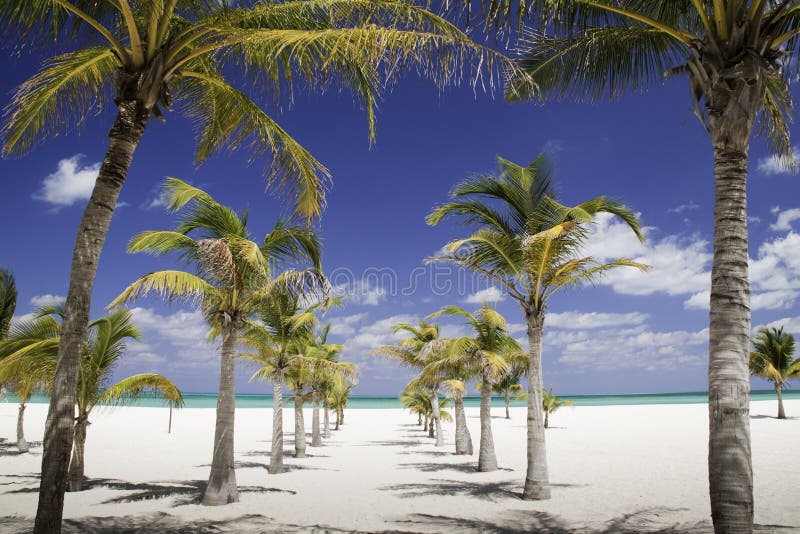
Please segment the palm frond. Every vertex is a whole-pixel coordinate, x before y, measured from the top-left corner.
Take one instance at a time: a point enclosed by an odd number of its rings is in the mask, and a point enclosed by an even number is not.
[[[132,402],[144,393],[150,393],[163,398],[175,407],[182,407],[184,402],[181,392],[173,382],[160,374],[148,373],[143,373],[124,378],[103,392],[97,401],[102,404],[121,405]]]

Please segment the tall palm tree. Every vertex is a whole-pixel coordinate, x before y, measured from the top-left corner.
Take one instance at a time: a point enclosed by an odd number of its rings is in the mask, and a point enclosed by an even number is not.
[[[530,355],[528,373],[527,473],[523,495],[524,499],[546,499],[550,497],[541,404],[542,377],[541,372],[542,336],[546,307],[551,297],[562,288],[589,282],[607,270],[625,266],[645,268],[629,259],[620,259],[607,264],[598,263],[594,258],[580,256],[581,245],[588,236],[588,226],[596,213],[607,212],[619,216],[639,238],[644,239],[637,219],[628,208],[617,202],[601,196],[569,209],[554,200],[551,169],[544,156],[540,155],[529,166],[521,167],[499,157],[499,175],[475,176],[461,183],[453,190],[451,202],[438,206],[428,217],[428,224],[435,225],[450,214],[477,228],[471,236],[454,240],[447,244],[443,253],[428,260],[449,262],[466,267],[496,282],[522,309],[526,319]]]
[[[131,321],[131,313],[126,309],[117,309],[107,316],[90,322],[86,341],[82,350],[75,408],[77,413],[74,424],[74,442],[69,469],[69,485],[71,491],[81,491],[84,474],[85,445],[90,414],[96,406],[104,404],[116,404],[132,400],[146,392],[156,393],[166,399],[174,406],[181,406],[183,402],[181,393],[171,381],[160,374],[148,373],[133,375],[109,386],[112,371],[125,352],[127,340],[140,340],[138,331]],[[9,378],[18,380],[26,389],[32,384],[42,383],[49,390],[55,377],[64,308],[42,308],[37,318],[15,327],[9,340],[0,351],[4,353],[0,363],[0,379]]]
[[[122,292],[111,305],[115,306],[144,296],[154,291],[168,299],[194,302],[199,306],[211,328],[210,337],[221,338],[221,367],[213,455],[209,480],[203,499],[205,505],[218,505],[239,500],[234,467],[235,359],[240,332],[247,326],[250,317],[277,292],[303,288],[307,282],[315,286],[325,281],[313,271],[288,270],[273,278],[271,265],[296,259],[307,260],[319,269],[320,246],[316,235],[309,230],[280,223],[266,236],[261,246],[252,241],[246,225],[247,218],[216,202],[210,195],[175,178],[166,180],[165,188],[168,198],[168,210],[172,212],[183,210],[179,223],[174,231],[145,231],[133,237],[128,246],[128,253],[145,252],[160,255],[176,253],[185,264],[195,266],[197,274],[176,270],[157,271],[141,277]]]
[[[117,115],[109,131],[109,144],[92,193],[80,223],[73,253],[60,360],[46,430],[36,532],[59,532],[66,484],[66,458],[70,445],[71,411],[81,346],[89,315],[91,292],[100,255],[117,200],[136,149],[151,118],[163,118],[173,104],[198,126],[197,163],[223,148],[249,148],[254,156],[267,155],[271,161],[267,181],[292,192],[297,213],[307,218],[318,216],[324,202],[322,185],[329,172],[230,79],[240,79],[274,97],[291,91],[295,80],[303,80],[311,89],[324,90],[333,79],[353,93],[367,111],[370,139],[374,137],[374,109],[381,90],[407,69],[416,69],[441,85],[461,79],[464,64],[491,65],[499,56],[475,44],[457,28],[422,7],[392,0],[270,1],[159,0],[98,2],[89,0],[0,0],[0,24],[7,42],[20,49],[33,42],[57,54],[43,63],[39,72],[19,86],[8,107],[1,133],[3,154],[22,154],[44,138],[77,128],[98,109],[115,108]],[[227,79],[233,68],[239,72]]]
[[[678,74],[687,76],[695,114],[709,135],[714,159],[715,206],[714,211],[714,247],[710,304],[709,354],[709,478],[712,518],[717,532],[751,532],[753,515],[752,472],[749,425],[749,383],[748,360],[750,328],[746,186],[750,141],[756,122],[760,132],[786,164],[794,166],[787,124],[793,107],[789,82],[795,75],[800,42],[800,0],[651,0],[568,0],[555,2],[543,0],[536,3],[531,13],[541,24],[541,32],[529,34],[519,64],[525,74],[514,76],[506,92],[509,100],[568,96],[590,101],[617,97],[628,91],[638,92]]]
[[[755,339],[751,340],[754,349],[750,354],[749,366],[752,374],[760,376],[773,382],[778,400],[778,419],[786,419],[782,397],[782,390],[786,380],[792,378],[800,378],[800,358],[796,359],[792,358],[795,348],[795,341],[792,335],[783,331],[783,327],[777,328],[769,328],[765,327],[760,329]]]
[[[552,386],[547,390],[542,390],[543,408],[545,417],[544,422],[544,428],[549,428],[549,415],[564,406],[573,406],[574,402],[570,400],[557,397],[552,394]]]
[[[411,336],[402,340],[396,344],[380,347],[374,350],[374,354],[389,357],[405,366],[421,371],[429,364],[441,358],[447,346],[447,340],[441,338],[438,325],[431,324],[421,319],[416,326],[405,323],[396,324],[393,328],[394,335],[401,332],[411,334]],[[442,432],[439,406],[440,384],[445,378],[431,374],[421,374],[413,389],[421,388],[428,391],[432,405],[432,414],[435,431],[431,429],[432,434],[435,438],[437,447],[444,445]]]
[[[508,369],[510,359],[521,357],[521,349],[516,341],[507,334],[507,324],[503,316],[494,309],[485,304],[475,314],[471,313],[457,306],[449,305],[434,313],[429,318],[437,317],[442,315],[464,317],[475,333],[475,337],[461,337],[450,341],[445,358],[438,362],[433,363],[431,367],[461,366],[473,370],[473,375],[481,376],[481,398],[480,411],[481,433],[478,464],[478,471],[493,471],[497,469],[497,460],[495,455],[491,421],[491,400],[492,386]]]

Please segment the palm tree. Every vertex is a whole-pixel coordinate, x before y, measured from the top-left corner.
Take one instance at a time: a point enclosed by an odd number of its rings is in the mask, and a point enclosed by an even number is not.
[[[12,319],[16,308],[17,295],[17,291],[13,274],[7,269],[0,267],[0,341],[4,340],[8,337]]]
[[[492,386],[492,391],[503,396],[504,400],[505,412],[506,419],[510,419],[510,402],[512,394],[519,400],[521,395],[525,393],[519,382],[526,373],[528,368],[528,354],[522,352],[517,357],[508,359],[509,367],[503,374]]]
[[[312,231],[279,222],[265,238],[261,247],[252,241],[246,226],[247,218],[216,202],[210,195],[175,178],[166,180],[165,191],[168,196],[168,210],[172,212],[183,210],[179,224],[174,231],[147,231],[134,236],[128,246],[128,253],[147,252],[158,255],[177,252],[184,263],[195,266],[197,274],[176,270],[157,271],[141,277],[122,292],[110,306],[115,306],[141,297],[153,291],[170,300],[191,301],[199,306],[211,327],[210,338],[221,337],[221,367],[213,455],[209,480],[203,498],[205,505],[219,505],[238,501],[234,464],[234,424],[235,404],[234,361],[240,333],[248,324],[247,320],[276,292],[301,289],[308,282],[316,288],[325,281],[313,271],[286,271],[273,278],[270,263],[307,259],[319,269],[319,241]]]
[[[389,357],[405,366],[414,368],[421,371],[430,363],[441,358],[447,346],[447,340],[440,338],[439,327],[420,319],[417,326],[405,323],[396,324],[393,328],[393,333],[396,334],[401,332],[410,333],[411,337],[403,339],[399,343],[378,348],[372,352],[375,354]],[[430,374],[420,374],[418,383],[414,389],[421,388],[427,390],[432,404],[431,414],[435,431],[431,428],[431,437],[435,437],[437,447],[444,444],[442,432],[439,405],[439,387],[444,378]]]
[[[462,317],[467,319],[469,326],[475,331],[475,337],[463,337],[452,340],[449,344],[445,358],[439,363],[434,363],[431,367],[443,367],[453,365],[462,366],[471,370],[473,374],[481,377],[481,398],[480,411],[481,433],[478,466],[478,471],[493,471],[497,469],[497,461],[495,453],[491,422],[491,401],[492,385],[508,370],[510,358],[520,358],[521,349],[516,341],[507,334],[507,325],[504,317],[485,303],[474,315],[455,305],[446,306],[428,318],[444,315]]]
[[[786,419],[782,397],[782,389],[786,380],[792,378],[800,378],[800,359],[792,359],[795,348],[795,341],[792,335],[783,331],[783,327],[777,328],[764,328],[759,329],[756,339],[751,340],[754,349],[750,354],[749,366],[752,374],[760,376],[773,382],[778,400],[778,419]]]
[[[543,403],[542,405],[545,417],[544,422],[544,428],[549,428],[549,415],[564,406],[573,406],[574,402],[570,400],[564,399],[557,397],[552,394],[552,386],[547,390],[542,390],[542,399]]]
[[[297,213],[308,218],[318,216],[324,203],[322,186],[329,172],[246,94],[229,83],[229,79],[243,80],[277,98],[288,89],[290,96],[294,80],[303,80],[313,89],[324,90],[333,79],[353,93],[367,111],[370,139],[374,138],[374,108],[382,90],[405,70],[415,68],[441,85],[461,80],[463,64],[487,65],[493,78],[492,63],[503,58],[473,43],[457,28],[422,7],[390,0],[256,1],[159,0],[99,2],[84,0],[0,0],[0,23],[7,41],[22,49],[28,42],[53,47],[58,54],[45,61],[39,72],[19,86],[8,107],[1,133],[4,154],[22,154],[47,137],[77,128],[98,109],[116,109],[117,114],[109,133],[109,143],[95,186],[80,223],[73,253],[60,365],[56,376],[45,438],[42,477],[35,532],[59,532],[66,484],[66,456],[71,443],[69,429],[81,347],[89,315],[92,289],[99,258],[117,200],[136,149],[150,118],[162,118],[174,103],[198,127],[197,163],[221,149],[251,148],[253,155],[271,157],[267,182],[292,191]],[[238,67],[238,76],[225,77]]]
[[[339,430],[339,428],[344,422],[344,410],[348,403],[350,390],[357,384],[349,383],[345,381],[336,381],[329,395],[328,399],[330,406],[336,413],[336,417],[334,430]]]
[[[710,299],[709,370],[709,480],[712,517],[717,532],[751,531],[753,518],[752,471],[749,428],[749,381],[748,362],[750,327],[746,185],[750,142],[756,121],[760,124],[759,131],[787,165],[794,166],[788,127],[793,102],[789,84],[795,75],[795,66],[800,44],[799,0],[694,0],[688,1],[574,0],[559,2],[536,2],[531,13],[545,32],[529,34],[519,64],[524,74],[513,76],[506,93],[510,100],[571,96],[581,100],[596,101],[620,96],[627,91],[638,92],[678,74],[687,75],[695,114],[709,135],[714,157],[715,206],[714,250]]]
[[[455,423],[455,453],[458,455],[473,455],[473,445],[466,418],[463,399],[467,390],[466,381],[457,379],[449,379],[442,382],[442,386],[447,398],[452,398],[454,403]]]
[[[406,409],[425,418],[425,425],[424,430],[429,432],[429,437],[434,437],[434,422],[432,397],[428,388],[421,386],[419,381],[412,380],[405,388],[398,398]],[[445,397],[438,406],[440,419],[446,421],[450,421],[453,419],[451,415],[443,409],[449,405],[449,398]]]
[[[639,238],[643,239],[637,218],[627,207],[605,197],[598,197],[571,208],[560,205],[553,198],[550,166],[541,154],[528,167],[521,167],[499,157],[499,175],[476,176],[457,185],[453,192],[451,201],[436,208],[428,217],[428,224],[436,225],[446,216],[453,215],[478,229],[470,236],[447,243],[445,252],[427,261],[443,261],[466,267],[495,282],[520,305],[526,319],[530,355],[528,373],[527,472],[523,499],[547,499],[550,495],[541,404],[541,346],[546,306],[553,295],[561,288],[589,282],[607,270],[625,266],[640,268],[645,267],[626,258],[606,264],[600,264],[590,257],[579,257],[581,245],[588,236],[588,225],[597,213],[606,212],[619,216]]]
[[[146,392],[158,394],[175,406],[181,406],[183,402],[180,391],[170,380],[159,374],[149,373],[133,375],[108,386],[113,369],[125,352],[127,340],[141,340],[138,331],[131,321],[131,314],[127,309],[117,309],[107,316],[91,322],[82,352],[76,398],[77,415],[73,426],[74,442],[69,469],[69,485],[71,491],[81,491],[84,474],[85,444],[91,411],[99,404],[117,404],[132,400]],[[25,384],[44,382],[47,389],[51,387],[56,371],[59,344],[65,309],[60,308],[45,308],[39,312],[38,317],[15,328],[9,341],[7,354],[0,361],[0,377],[16,378]]]

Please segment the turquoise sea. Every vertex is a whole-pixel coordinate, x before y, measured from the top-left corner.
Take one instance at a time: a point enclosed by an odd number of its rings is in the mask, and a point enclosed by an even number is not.
[[[707,392],[687,392],[680,393],[605,395],[565,395],[561,398],[570,399],[578,406],[635,405],[674,404],[702,404],[707,402]],[[352,396],[347,407],[355,409],[379,409],[402,408],[398,398],[393,396]],[[272,406],[272,395],[258,394],[238,394],[236,398],[236,408],[263,408]],[[212,393],[184,393],[185,408],[212,408],[216,406],[217,395]],[[774,390],[753,390],[751,394],[752,401],[767,400],[777,400]],[[165,406],[165,401],[151,397],[142,397],[131,405],[148,407]],[[800,391],[784,390],[783,395],[784,399],[800,399]],[[480,401],[479,397],[467,397],[464,404],[469,407],[478,407]],[[34,395],[29,402],[34,403],[45,403],[50,400],[44,395]],[[493,397],[493,406],[503,406],[503,398]],[[526,401],[511,400],[511,406],[527,406]],[[14,395],[9,391],[8,402],[16,402]]]

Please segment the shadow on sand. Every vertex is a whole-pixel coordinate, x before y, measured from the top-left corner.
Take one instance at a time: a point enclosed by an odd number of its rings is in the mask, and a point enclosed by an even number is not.
[[[433,495],[446,496],[473,497],[494,502],[503,499],[510,499],[519,500],[523,487],[517,482],[506,481],[502,482],[483,482],[440,479],[434,479],[429,483],[409,483],[389,485],[378,488],[383,491],[399,492],[398,498],[412,498],[429,496]]]
[[[425,472],[455,471],[463,473],[477,473],[477,458],[474,462],[468,463],[455,464],[447,463],[429,462],[407,463],[399,464],[400,468],[417,470]],[[498,471],[505,471],[509,472],[513,471],[512,469],[504,468],[498,468]]]
[[[0,438],[0,456],[15,456],[23,454],[33,454],[37,455],[41,454],[35,449],[41,449],[42,442],[38,441],[34,441],[28,442],[29,449],[28,453],[21,453],[18,451],[16,441],[10,441],[4,438]]]

